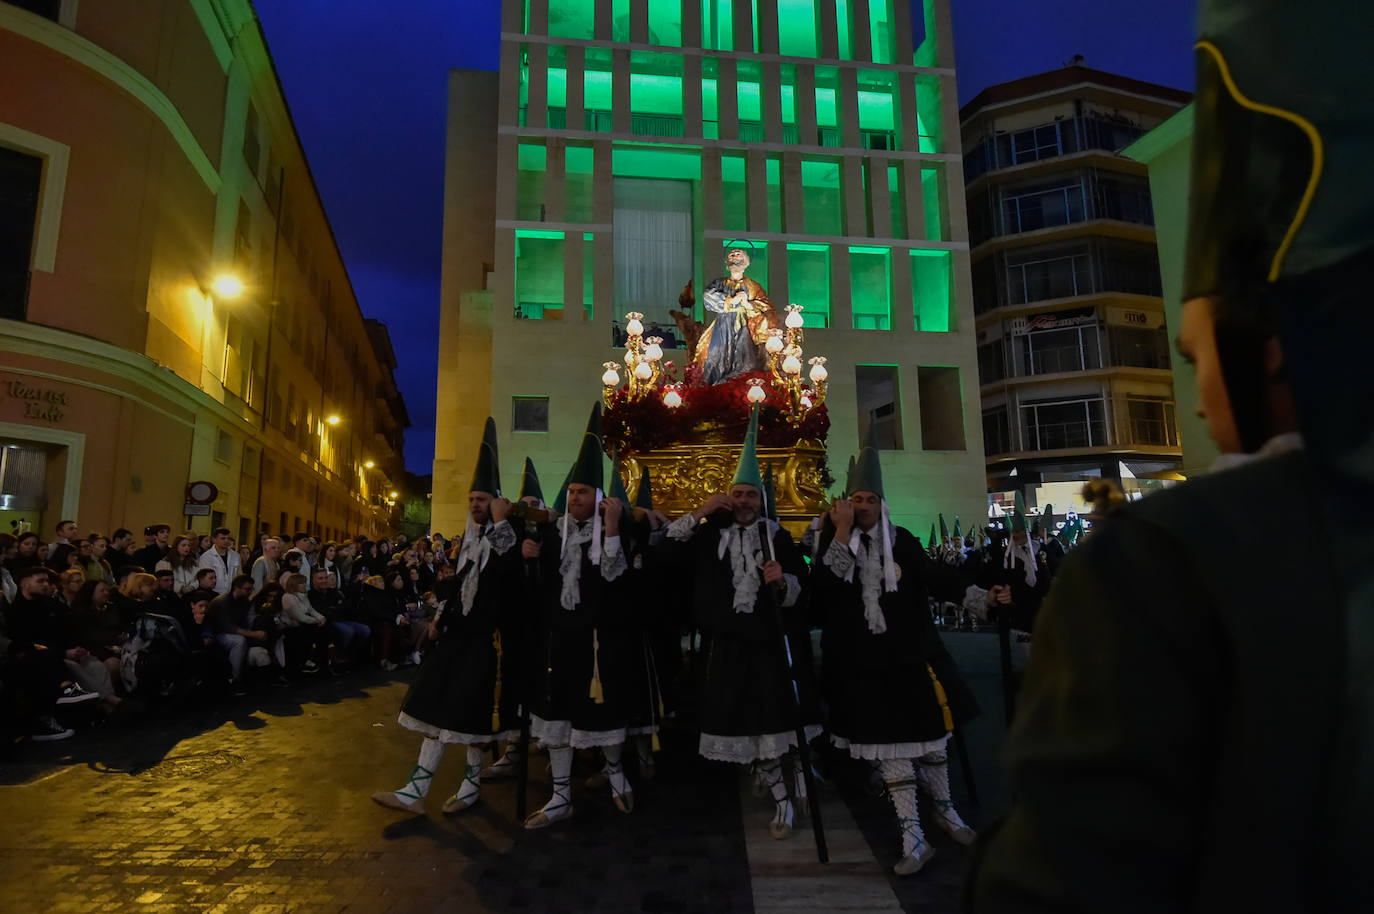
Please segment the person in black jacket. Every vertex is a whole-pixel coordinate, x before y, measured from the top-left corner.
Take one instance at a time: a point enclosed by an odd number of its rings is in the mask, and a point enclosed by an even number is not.
[[[418,759],[407,783],[398,790],[373,793],[372,799],[382,806],[423,815],[424,801],[439,763],[450,743],[465,746],[466,755],[463,779],[457,791],[442,804],[444,814],[456,814],[479,802],[484,745],[514,735],[515,714],[505,690],[500,631],[513,576],[520,574],[515,532],[507,518],[512,504],[500,496],[495,421],[488,419],[469,493],[469,518],[459,556],[460,570],[442,591],[443,604],[429,625],[436,644],[425,657],[400,709],[399,724],[424,736]],[[387,600],[394,617],[396,609],[394,598],[365,584],[363,590],[372,600]]]
[[[812,566],[812,600],[822,618],[823,687],[829,708],[829,727],[833,743],[857,759],[868,759],[880,772],[897,815],[902,838],[902,856],[893,869],[900,876],[918,872],[934,854],[921,829],[916,802],[917,785],[929,794],[936,812],[936,823],[962,845],[972,844],[976,836],[955,810],[949,785],[947,743],[952,730],[978,714],[978,707],[935,628],[929,608],[925,567],[931,563],[911,532],[890,522],[883,491],[878,452],[870,443],[862,449],[846,486],[847,498],[837,502],[822,522],[818,561]]]

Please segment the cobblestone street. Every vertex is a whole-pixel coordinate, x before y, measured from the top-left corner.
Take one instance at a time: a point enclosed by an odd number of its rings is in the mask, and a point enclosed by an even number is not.
[[[788,842],[774,842],[763,832],[772,806],[753,797],[736,768],[699,761],[691,735],[667,732],[654,781],[635,780],[637,808],[629,818],[575,780],[576,819],[544,832],[525,832],[515,818],[513,781],[484,782],[482,803],[459,817],[445,818],[437,809],[461,778],[462,754],[450,751],[437,774],[427,817],[413,817],[380,808],[368,799],[373,790],[401,785],[414,760],[419,738],[394,723],[406,678],[378,673],[262,691],[216,713],[145,722],[131,729],[90,732],[61,743],[21,746],[0,768],[0,799],[6,827],[0,837],[0,909],[7,911],[451,911],[744,912],[756,910],[955,910],[967,852],[930,828],[939,854],[925,872],[905,881],[890,875],[898,837],[887,800],[866,795],[852,765],[836,765],[840,788],[822,799],[833,851],[829,867],[817,865],[807,818]],[[946,636],[984,706],[984,713],[967,734],[983,805],[970,809],[957,763],[951,763],[956,799],[975,828],[997,802],[993,754],[1002,721],[995,697],[995,639],[973,634]],[[530,809],[539,808],[549,789],[542,755],[531,762]]]

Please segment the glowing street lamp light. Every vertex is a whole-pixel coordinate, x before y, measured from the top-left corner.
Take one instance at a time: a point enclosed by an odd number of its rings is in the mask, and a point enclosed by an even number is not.
[[[396,499],[399,494],[397,491],[390,491],[387,496],[392,499]]]
[[[325,420],[328,425],[332,426],[336,426],[341,422],[341,417],[336,414],[328,415]]]
[[[375,466],[375,462],[371,460],[366,460],[363,465],[365,469],[373,469]]]
[[[236,298],[243,293],[245,286],[240,278],[232,274],[225,273],[215,277],[211,284],[211,290],[218,297],[226,299]]]

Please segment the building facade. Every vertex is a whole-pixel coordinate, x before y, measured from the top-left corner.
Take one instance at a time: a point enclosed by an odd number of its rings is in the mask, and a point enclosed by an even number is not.
[[[284,100],[260,27],[248,0],[25,0],[0,8],[0,228],[0,530],[21,521],[47,531],[61,518],[75,518],[84,532],[162,523],[204,531],[223,524],[244,541],[260,528],[333,537],[391,529],[391,480],[400,480],[405,408],[392,377],[395,361],[384,326],[361,314]],[[187,516],[187,485],[198,480],[213,483],[217,496]]]
[[[1161,484],[1177,475],[1181,453],[1151,196],[1144,166],[1117,152],[1188,103],[1187,93],[1075,65],[988,88],[965,105],[961,115],[988,492],[1009,502],[1013,490],[1022,489],[1031,504],[1082,507],[1077,494],[1088,477],[1112,477],[1129,492]]]
[[[973,325],[949,10],[944,0],[653,0],[504,0],[500,75],[457,72],[451,78],[434,504],[434,528],[447,532],[463,525],[472,458],[487,414],[496,417],[508,483],[527,454],[554,485],[572,461],[588,409],[600,394],[601,362],[619,357],[624,313],[638,311],[680,368],[690,357],[671,312],[688,282],[695,291],[722,274],[725,248],[742,245],[752,253],[748,275],[763,285],[777,308],[794,301],[805,308],[807,354],[829,357],[830,467],[838,478],[872,422],[880,442],[888,495],[898,522],[924,529],[938,512],[978,516],[985,505]]]

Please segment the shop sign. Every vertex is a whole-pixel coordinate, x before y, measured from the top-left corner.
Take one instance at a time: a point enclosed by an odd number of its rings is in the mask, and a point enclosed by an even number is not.
[[[1012,335],[1022,335],[1037,331],[1066,328],[1097,323],[1097,316],[1094,308],[1087,308],[1037,314],[1026,318],[1014,318],[1009,323]]]
[[[1133,327],[1144,329],[1158,329],[1164,326],[1165,317],[1163,311],[1146,311],[1140,310],[1111,307],[1106,309],[1107,319],[1110,324]]]
[[[58,422],[64,418],[66,408],[70,405],[66,391],[37,386],[20,380],[12,380],[4,383],[4,390],[10,398],[21,401],[25,406],[24,418]]]

